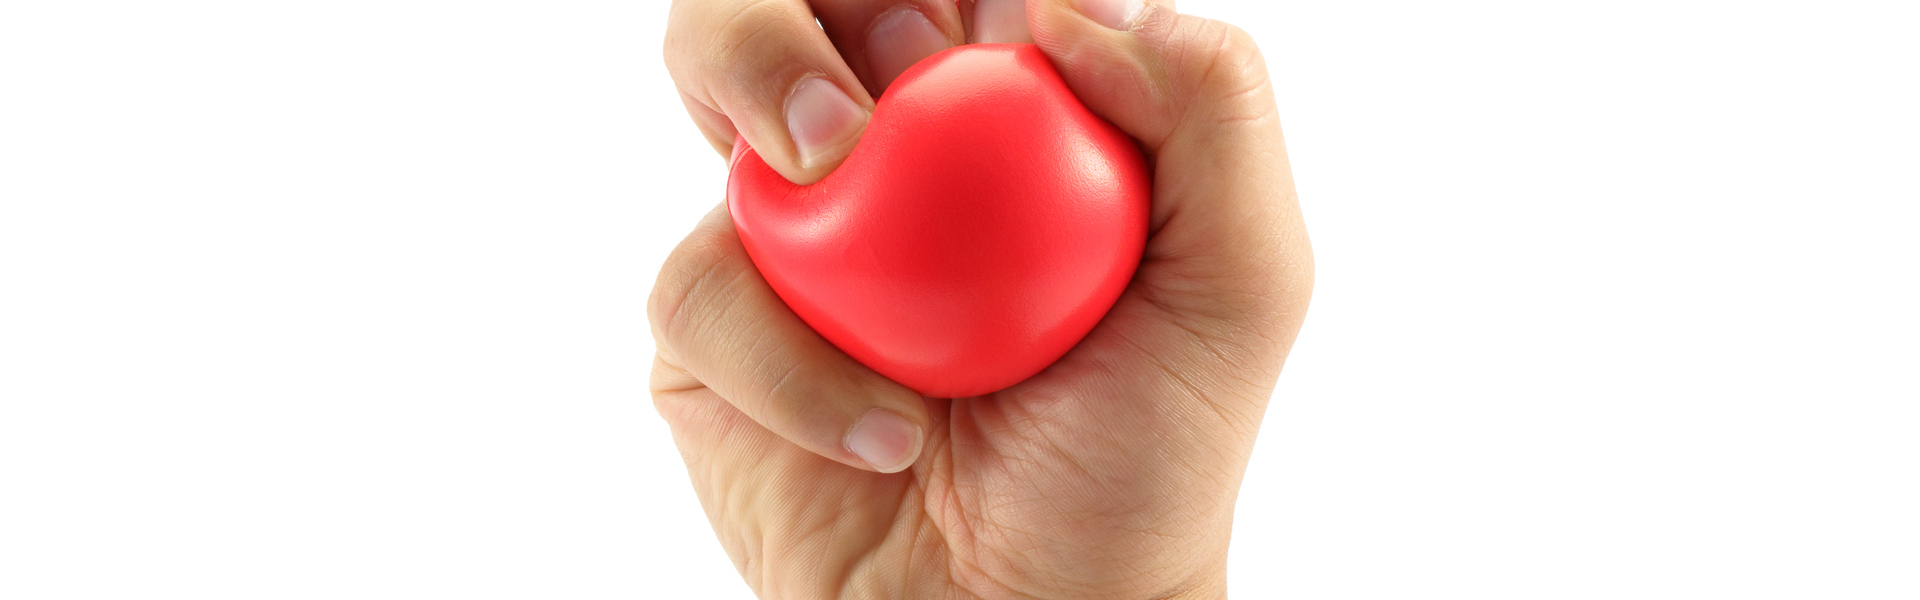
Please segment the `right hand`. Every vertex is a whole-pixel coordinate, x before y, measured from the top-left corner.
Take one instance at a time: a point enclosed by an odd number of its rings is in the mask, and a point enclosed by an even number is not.
[[[959,597],[1196,598],[1221,596],[1235,498],[1267,401],[1306,311],[1313,263],[1293,191],[1271,87],[1258,51],[1244,33],[1220,23],[1176,14],[1161,2],[1130,12],[1128,0],[1034,0],[1019,24],[1002,19],[1015,0],[678,0],[666,42],[669,66],[694,119],[723,156],[740,134],[780,173],[796,183],[816,182],[842,161],[858,139],[877,96],[911,62],[962,40],[1023,41],[1030,34],[1084,104],[1140,142],[1153,170],[1154,186],[1146,252],[1135,278],[1099,325],[1058,362],[1026,381],[986,397],[927,399],[853,361],[806,326],[771,290],[746,255],[724,205],[714,210],[670,256],[648,302],[657,352],[651,384],[657,408],[670,425],[713,528],[751,587],[763,597]]]

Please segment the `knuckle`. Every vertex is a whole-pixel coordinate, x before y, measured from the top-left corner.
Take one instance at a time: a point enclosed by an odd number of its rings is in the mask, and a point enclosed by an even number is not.
[[[1209,90],[1223,97],[1237,97],[1264,89],[1270,84],[1262,55],[1250,35],[1240,28],[1223,24],[1223,32],[1215,41],[1212,48],[1209,71],[1213,76]]]
[[[734,73],[747,54],[768,49],[784,50],[800,43],[794,23],[812,23],[812,17],[792,2],[781,0],[739,0],[732,2],[699,2],[676,0],[671,10],[671,23],[663,45],[663,51],[670,75],[682,90],[706,90],[711,85],[736,87],[757,78]],[[700,92],[702,97],[712,92]]]
[[[1224,115],[1225,118],[1248,118],[1266,115],[1272,111],[1270,78],[1262,55],[1253,37],[1240,27],[1219,21],[1195,18],[1180,41],[1177,55],[1184,59],[1184,71],[1189,74],[1188,87],[1195,97],[1217,104],[1226,103],[1230,113],[1251,113]]]
[[[734,64],[740,59],[739,54],[761,48],[785,49],[798,45],[795,28],[787,26],[792,23],[811,21],[807,15],[799,14],[791,3],[775,0],[749,0],[715,30],[711,38],[708,56],[714,66]]]
[[[706,225],[702,225],[686,238],[670,255],[657,278],[649,297],[647,314],[659,344],[672,348],[676,347],[698,317],[704,297],[717,294],[738,276],[739,267],[730,239]]]
[[[689,421],[689,409],[691,405],[684,397],[686,392],[664,392],[656,389],[653,393],[653,412],[659,413],[661,420],[671,427],[685,427]]]
[[[700,23],[705,21],[698,9],[701,3],[687,0],[675,0],[669,9],[668,26],[662,45],[664,60],[672,76],[678,84],[684,68],[697,59],[701,42],[710,38],[698,31]]]
[[[809,383],[804,362],[792,359],[783,352],[774,349],[754,370],[751,377],[759,384],[754,387],[760,391],[752,401],[757,404],[755,412],[760,420],[770,428],[780,431],[790,430],[797,417],[796,413],[801,404],[798,400],[804,396],[801,388]]]
[[[791,333],[769,322],[764,315],[757,315],[741,326],[734,339],[732,355],[743,385],[741,392],[730,398],[735,404],[769,429],[786,434],[798,431],[806,413],[820,407],[810,405],[807,399],[819,397],[815,387],[821,373],[792,342]]]
[[[664,420],[671,424],[679,422],[680,415],[676,404],[670,401],[670,393],[654,390],[650,394],[653,406],[657,414]]]

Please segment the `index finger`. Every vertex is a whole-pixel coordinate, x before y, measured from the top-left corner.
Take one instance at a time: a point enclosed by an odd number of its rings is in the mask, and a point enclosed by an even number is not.
[[[869,119],[874,101],[818,25],[806,0],[677,0],[671,8],[664,52],[669,71],[709,139],[728,139],[724,132],[710,131],[717,126],[715,115],[721,116],[785,178],[800,184],[817,182],[839,164],[851,150]]]

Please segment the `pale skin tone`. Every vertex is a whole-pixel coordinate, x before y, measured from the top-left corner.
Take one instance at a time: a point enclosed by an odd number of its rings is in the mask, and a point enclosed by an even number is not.
[[[648,302],[657,351],[651,386],[658,411],[670,424],[707,517],[746,582],[762,598],[1224,598],[1225,568],[1235,498],[1269,398],[1306,312],[1312,279],[1312,257],[1296,201],[1267,70],[1251,39],[1230,25],[1177,14],[1170,4],[1091,0],[1027,0],[1025,30],[1010,29],[1004,0],[680,0],[673,7],[665,56],[693,119],[723,156],[741,135],[789,180],[810,184],[833,170],[858,139],[867,112],[898,71],[930,49],[976,40],[1038,42],[1084,104],[1141,142],[1155,175],[1149,241],[1137,275],[1104,320],[1066,356],[1033,378],[987,397],[926,399],[847,358],[805,326],[771,291],[742,248],[723,205],[710,213],[669,257]],[[890,444],[856,444],[853,429],[874,414],[897,415],[907,433]],[[830,81],[847,102],[820,109],[795,98],[807,80]]]

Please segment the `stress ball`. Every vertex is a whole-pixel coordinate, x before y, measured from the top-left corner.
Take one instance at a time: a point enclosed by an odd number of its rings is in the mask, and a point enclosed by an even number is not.
[[[817,184],[798,186],[787,181],[750,148],[737,147],[727,189],[728,208],[746,252],[774,291],[808,325],[840,350],[875,371],[928,397],[955,398],[990,394],[1031,377],[1062,357],[1100,321],[1126,287],[1141,259],[1148,228],[1151,184],[1144,158],[1134,140],[1081,104],[1043,53],[1031,44],[964,45],[930,56],[901,75],[878,101],[864,136],[841,166]]]

